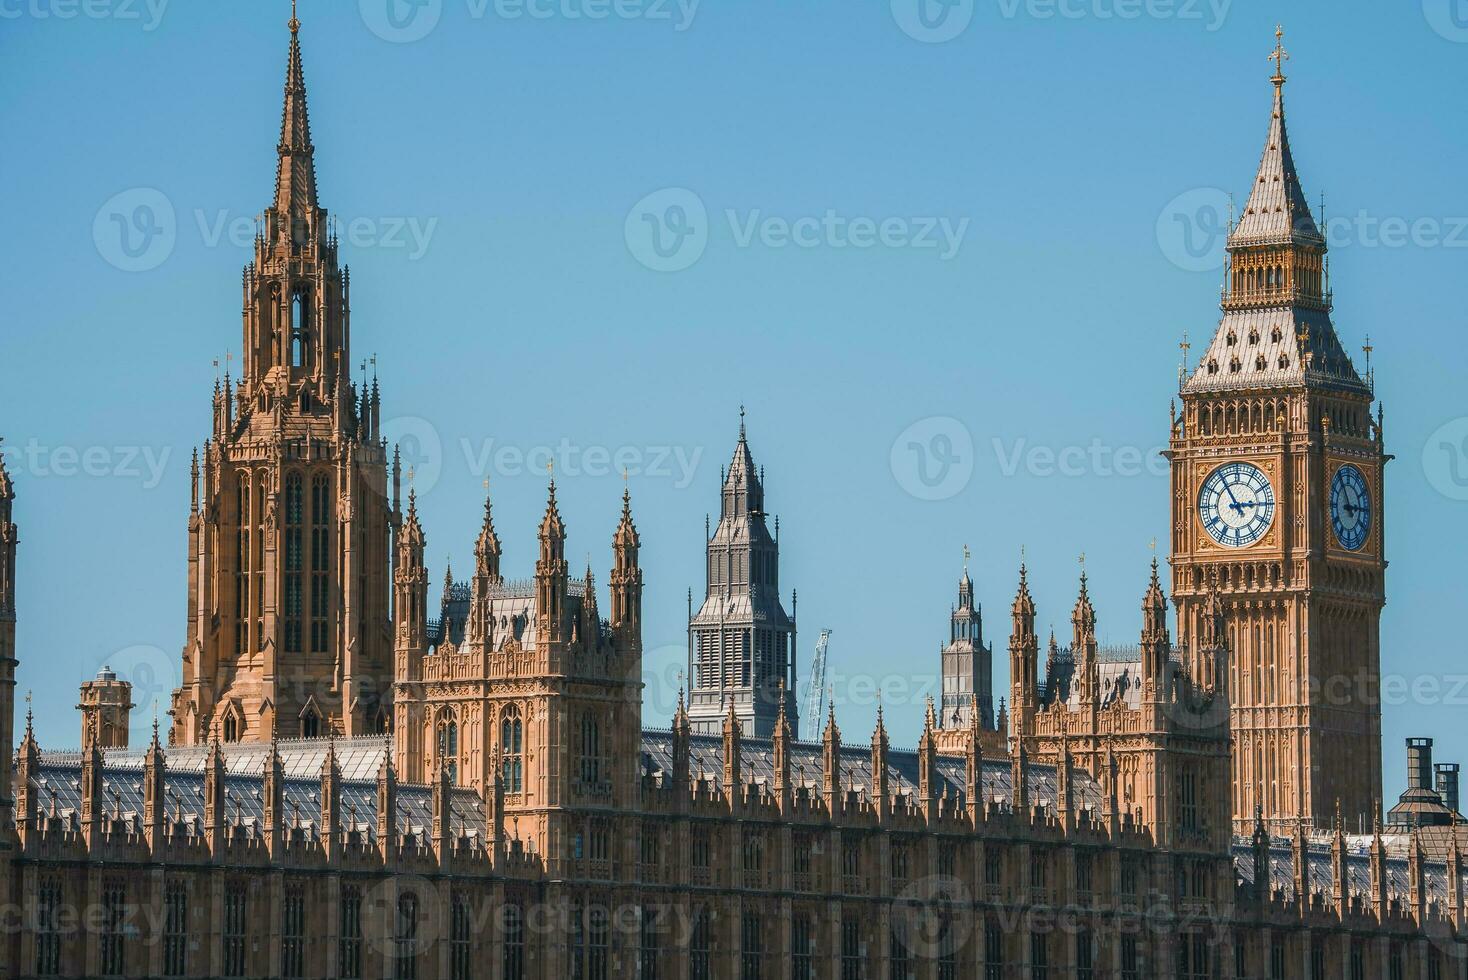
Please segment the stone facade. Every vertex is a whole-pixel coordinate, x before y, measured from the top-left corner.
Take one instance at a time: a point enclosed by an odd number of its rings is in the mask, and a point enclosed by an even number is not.
[[[569,576],[565,523],[551,482],[533,581],[508,582],[488,501],[468,587],[450,586],[439,623],[430,622],[425,533],[413,498],[389,504],[376,394],[346,382],[346,289],[315,200],[298,29],[293,18],[278,192],[246,279],[246,379],[222,387],[191,510],[189,638],[170,731],[136,752],[111,733],[131,698],[107,677],[87,684],[82,750],[42,752],[28,715],[13,767],[0,765],[0,976],[381,977],[468,980],[880,980],[1228,978],[1463,978],[1468,961],[1462,819],[1428,783],[1432,760],[1416,745],[1413,790],[1390,834],[1380,827],[1379,755],[1340,758],[1320,741],[1380,723],[1365,710],[1282,709],[1280,686],[1251,687],[1285,650],[1293,680],[1344,667],[1375,668],[1381,521],[1346,555],[1320,540],[1332,527],[1321,487],[1345,458],[1376,489],[1383,455],[1368,396],[1322,326],[1274,361],[1271,396],[1220,382],[1206,357],[1174,423],[1176,645],[1160,566],[1154,562],[1142,601],[1144,627],[1135,648],[1102,649],[1084,575],[1066,648],[1050,640],[1044,678],[1028,569],[1020,568],[1009,630],[1010,692],[992,725],[982,702],[989,677],[969,676],[968,706],[929,702],[916,751],[893,749],[881,711],[869,742],[848,745],[830,704],[818,743],[793,738],[794,624],[777,599],[774,540],[763,529],[762,489],[743,435],[723,492],[730,533],[710,541],[710,600],[768,585],[765,626],[788,635],[787,652],[733,685],[721,666],[714,701],[679,706],[666,730],[643,718],[640,538],[624,493],[604,618],[593,573]],[[1194,509],[1217,465],[1246,450],[1279,481],[1281,514],[1238,553],[1202,544],[1218,528]],[[1296,208],[1288,165],[1280,193],[1246,215],[1234,238],[1244,291],[1262,277],[1271,301],[1320,305],[1319,286],[1275,286],[1314,273],[1322,247],[1308,233],[1260,246],[1269,207]],[[15,489],[0,460],[0,746],[10,758],[15,660]],[[1221,354],[1248,340],[1252,305],[1226,303]],[[983,645],[967,575],[952,639]],[[1279,77],[1266,171],[1286,151]],[[1268,728],[1284,737],[1293,762],[1271,749],[1239,762]],[[1224,521],[1245,528],[1264,504],[1256,495]],[[314,488],[325,483],[320,551],[316,525]],[[1263,643],[1265,620],[1291,628]],[[733,622],[696,616],[692,631]],[[1359,815],[1375,832],[1347,834]]]

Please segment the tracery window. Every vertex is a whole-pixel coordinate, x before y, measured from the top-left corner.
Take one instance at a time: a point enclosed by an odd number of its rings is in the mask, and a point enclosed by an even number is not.
[[[524,759],[523,738],[523,724],[518,707],[510,704],[504,709],[501,724],[502,782],[506,793],[519,793],[523,791],[523,763]]]
[[[42,882],[38,891],[35,924],[35,971],[38,976],[55,976],[61,973],[61,937],[60,918],[62,903],[62,890],[60,882],[54,878],[48,878]]]
[[[340,930],[338,971],[343,980],[360,980],[362,973],[362,938],[361,919],[362,897],[360,889],[355,886],[346,886],[341,891],[339,924]]]
[[[110,976],[126,973],[126,951],[127,894],[125,882],[120,878],[111,878],[104,883],[102,894],[100,953],[100,965],[102,974]]]
[[[247,887],[244,882],[233,881],[226,886],[224,900],[224,919],[222,926],[224,973],[226,977],[244,977],[246,972],[247,914]]]
[[[329,612],[330,529],[332,518],[332,507],[329,478],[319,474],[312,480],[311,503],[311,563],[310,612],[311,622],[310,649],[312,653],[323,654],[329,650]]]
[[[290,883],[285,889],[281,909],[281,967],[283,978],[299,978],[304,976],[305,956],[305,902],[303,886],[299,883]]]
[[[580,751],[581,759],[581,779],[584,784],[593,784],[599,782],[601,777],[600,736],[599,724],[591,710],[582,714]]]
[[[286,653],[300,653],[302,648],[303,586],[302,578],[303,560],[303,518],[304,508],[302,479],[299,473],[292,473],[287,476],[285,483],[284,633],[283,647]]]
[[[411,891],[398,897],[394,932],[393,955],[394,964],[393,971],[394,980],[418,980],[418,898]]]
[[[456,784],[458,780],[459,738],[459,730],[457,722],[451,716],[445,720],[441,720],[438,727],[438,741],[437,746],[439,763],[447,769],[450,782]]]

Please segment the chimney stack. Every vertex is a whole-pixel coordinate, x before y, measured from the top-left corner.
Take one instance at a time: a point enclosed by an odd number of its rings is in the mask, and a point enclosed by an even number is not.
[[[1431,738],[1409,738],[1406,742],[1408,752],[1407,777],[1409,790],[1433,790],[1432,776],[1433,772],[1432,753],[1434,743]]]
[[[1460,764],[1439,764],[1435,766],[1437,791],[1446,807],[1456,813],[1460,811]]]

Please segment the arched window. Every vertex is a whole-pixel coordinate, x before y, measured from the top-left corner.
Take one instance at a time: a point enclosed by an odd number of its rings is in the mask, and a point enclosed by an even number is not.
[[[312,481],[311,496],[310,616],[311,622],[310,651],[321,655],[328,651],[329,641],[328,629],[329,575],[331,557],[330,544],[330,529],[333,513],[329,477],[318,474]]]
[[[314,706],[310,706],[303,713],[300,720],[300,733],[302,738],[319,738],[321,730],[321,716]]]
[[[416,895],[408,891],[398,897],[394,936],[394,968],[393,975],[396,980],[417,980],[418,933],[418,901]]]
[[[238,720],[235,715],[229,713],[224,720],[223,725],[223,737],[225,742],[230,743],[235,742],[239,740],[239,735]]]
[[[582,715],[581,734],[581,778],[584,783],[597,783],[601,776],[599,726],[592,712],[588,711]]]
[[[298,473],[291,473],[286,477],[285,490],[284,647],[286,653],[300,653],[302,649],[303,593],[302,573],[303,563],[303,517],[304,509],[302,476]]]
[[[523,791],[523,724],[518,707],[511,705],[505,709],[501,724],[500,740],[502,759],[502,782],[505,793],[519,793]]]
[[[298,368],[305,366],[306,348],[306,313],[303,295],[299,292],[293,295],[291,310],[291,366]]]
[[[710,927],[709,913],[706,908],[700,907],[695,911],[690,938],[690,980],[710,980],[712,975],[711,970],[712,931]]]
[[[450,783],[458,783],[459,733],[457,722],[450,717],[445,721],[440,722],[438,734],[438,751],[440,764],[447,768]]]

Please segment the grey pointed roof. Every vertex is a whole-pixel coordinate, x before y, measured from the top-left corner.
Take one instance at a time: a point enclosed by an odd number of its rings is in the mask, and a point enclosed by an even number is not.
[[[1284,78],[1276,75],[1273,109],[1269,129],[1258,172],[1245,210],[1229,239],[1229,248],[1292,242],[1322,246],[1324,239],[1313,217],[1302,189],[1288,140],[1283,94]]]

